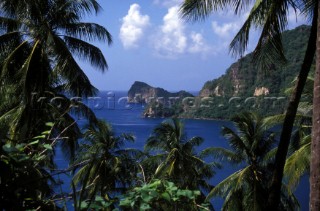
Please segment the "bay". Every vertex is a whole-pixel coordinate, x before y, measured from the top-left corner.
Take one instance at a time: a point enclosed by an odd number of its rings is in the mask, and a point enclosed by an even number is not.
[[[102,119],[111,124],[116,134],[127,133],[132,133],[135,137],[135,142],[126,146],[127,147],[139,149],[143,150],[143,146],[155,127],[166,119],[160,118],[142,118],[142,113],[144,109],[144,104],[131,104],[127,103],[126,92],[117,91],[115,92],[100,92],[98,96],[94,98],[89,98],[84,101],[95,113],[98,118]],[[223,147],[228,148],[228,143],[220,133],[222,126],[232,127],[232,123],[227,121],[191,119],[182,119],[185,127],[185,131],[188,138],[199,136],[204,139],[204,143],[197,150],[201,150],[208,147]],[[309,192],[309,187],[308,176],[305,176],[301,181],[295,193],[300,203],[301,210],[308,210]],[[216,185],[232,173],[239,169],[224,162],[222,169],[217,169],[216,174],[210,181],[211,185]],[[65,192],[70,192],[70,176],[66,175],[60,175],[60,179],[64,182],[61,187]],[[58,150],[56,154],[56,160],[59,168],[67,168],[67,163],[63,157],[62,153]],[[220,210],[224,199],[215,198],[212,202],[216,210]],[[80,117],[75,117],[77,120],[80,126],[85,127],[86,121]],[[67,205],[68,210],[72,210],[72,205],[69,201]]]

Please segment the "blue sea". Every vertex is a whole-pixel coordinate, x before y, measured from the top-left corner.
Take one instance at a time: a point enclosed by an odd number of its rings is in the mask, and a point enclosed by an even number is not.
[[[132,148],[143,149],[145,142],[151,134],[153,129],[166,119],[160,118],[143,118],[142,115],[144,108],[144,104],[131,104],[127,103],[126,98],[127,92],[100,92],[98,97],[86,99],[84,101],[95,113],[97,117],[106,121],[112,125],[113,129],[117,134],[126,133],[132,133],[135,137],[135,143],[125,146]],[[201,150],[208,147],[224,147],[228,148],[228,143],[220,133],[222,126],[232,127],[232,123],[227,121],[188,119],[183,119],[186,134],[188,138],[195,136],[199,136],[204,139],[204,143],[197,149]],[[309,210],[308,204],[309,202],[309,185],[308,176],[306,175],[301,181],[295,193],[300,203],[301,209],[302,211]],[[228,164],[224,164],[222,169],[217,169],[216,174],[210,181],[212,185],[218,184],[220,182],[229,175],[239,169]],[[62,155],[61,151],[57,150],[55,159],[59,168],[63,169],[67,168],[68,164]],[[62,190],[70,193],[70,176],[63,174],[65,175],[60,175],[60,179],[65,183],[61,185]],[[212,202],[216,210],[220,210],[224,199],[215,198]],[[83,118],[77,117],[79,125],[84,126],[86,122]],[[72,203],[71,202],[67,203],[67,210],[73,210]]]

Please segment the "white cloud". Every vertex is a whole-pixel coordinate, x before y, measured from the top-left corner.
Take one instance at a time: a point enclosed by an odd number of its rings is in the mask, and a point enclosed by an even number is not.
[[[191,33],[191,38],[192,42],[191,45],[188,50],[191,53],[205,53],[209,51],[210,49],[206,44],[204,39],[202,35],[202,34],[194,32]]]
[[[211,27],[213,34],[213,38],[211,50],[211,53],[215,55],[223,53],[228,53],[229,49],[229,45],[232,40],[243,24],[247,18],[249,14],[249,12],[244,11],[239,15],[235,15],[231,13],[225,13],[221,12],[220,14],[214,14],[211,20]]]
[[[215,21],[213,21],[212,24],[212,28],[214,33],[220,37],[223,38],[227,39],[229,38],[237,32],[240,28],[240,23],[236,22],[222,23],[224,24],[219,25],[219,23]]]
[[[140,12],[140,6],[137,4],[132,4],[126,16],[122,18],[122,25],[120,29],[120,35],[119,35],[123,45],[126,49],[138,47],[138,43],[137,43],[144,33],[144,29],[150,24],[149,16],[147,15],[142,15]]]
[[[163,18],[163,23],[160,27],[157,35],[153,37],[153,46],[155,50],[157,56],[170,59],[174,59],[185,53],[198,54],[202,54],[204,57],[204,54],[208,53],[210,48],[207,45],[201,33],[192,32],[187,34],[187,30],[183,22],[179,16],[179,6],[169,7],[167,14]]]
[[[167,7],[171,7],[179,5],[184,1],[182,0],[154,0],[153,3],[159,5]]]
[[[169,8],[168,13],[164,16],[163,20],[163,24],[160,28],[160,33],[156,37],[154,41],[154,46],[156,50],[156,51],[161,54],[159,55],[172,57],[176,54],[179,54],[184,53],[187,47],[187,38],[184,32],[184,26],[182,22],[179,17],[178,11],[179,7],[176,6],[174,7]]]

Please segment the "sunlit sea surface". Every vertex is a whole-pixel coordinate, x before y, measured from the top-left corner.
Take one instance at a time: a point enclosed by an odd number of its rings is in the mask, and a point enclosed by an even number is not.
[[[142,114],[145,106],[141,104],[130,104],[126,103],[126,92],[116,91],[118,92],[100,92],[98,97],[83,100],[95,113],[97,117],[110,123],[117,134],[126,133],[132,133],[135,137],[135,143],[126,146],[132,148],[143,149],[145,142],[152,132],[153,128],[154,128],[166,119],[160,118],[142,118]],[[183,119],[185,130],[187,137],[199,136],[203,138],[204,142],[197,150],[201,150],[208,147],[228,147],[227,141],[221,136],[220,132],[222,126],[227,126],[232,127],[231,123],[226,121]],[[309,202],[309,185],[308,176],[304,176],[297,189],[295,194],[299,201],[302,211],[309,210],[308,204]],[[237,170],[238,168],[228,164],[224,164],[222,169],[217,169],[216,174],[210,181],[212,185],[215,185]],[[55,159],[59,168],[63,169],[68,167],[68,163],[64,158],[60,150],[57,150]],[[61,186],[62,190],[66,192],[71,192],[70,185],[70,176],[63,174],[58,178],[64,182]],[[216,210],[220,210],[224,199],[216,198],[212,201]],[[86,123],[81,117],[77,117],[79,125],[83,127]],[[67,210],[73,210],[72,202],[67,202]]]

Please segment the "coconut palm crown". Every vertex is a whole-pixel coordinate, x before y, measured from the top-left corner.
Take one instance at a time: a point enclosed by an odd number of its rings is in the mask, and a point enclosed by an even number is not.
[[[230,149],[212,147],[205,150],[207,154],[211,154],[217,159],[228,162],[236,166],[240,169],[229,176],[214,187],[207,197],[207,200],[218,196],[225,199],[222,210],[266,210],[268,195],[268,182],[271,177],[271,159],[274,152],[271,150],[275,142],[276,134],[270,131],[271,125],[257,114],[248,112],[244,112],[231,119],[235,128],[222,127],[222,135],[229,141]],[[293,209],[299,206],[289,189],[284,189],[282,193],[281,209]]]
[[[75,149],[75,142],[80,136],[80,131],[74,118],[69,114],[78,113],[90,120],[95,120],[94,114],[81,101],[81,97],[96,94],[96,88],[92,85],[78,61],[80,60],[88,62],[97,69],[103,71],[108,68],[106,60],[100,49],[89,42],[99,41],[111,44],[112,38],[109,32],[101,25],[94,23],[81,22],[84,17],[93,13],[98,13],[101,9],[100,5],[94,0],[57,0],[13,1],[1,0],[0,31],[0,56],[1,60],[0,67],[0,94],[4,100],[0,108],[0,123],[8,132],[8,136],[14,140],[26,140],[43,131],[42,125],[48,122],[55,122],[54,128],[58,133],[64,131],[64,136],[69,137],[68,145]],[[72,100],[68,97],[78,97]]]

